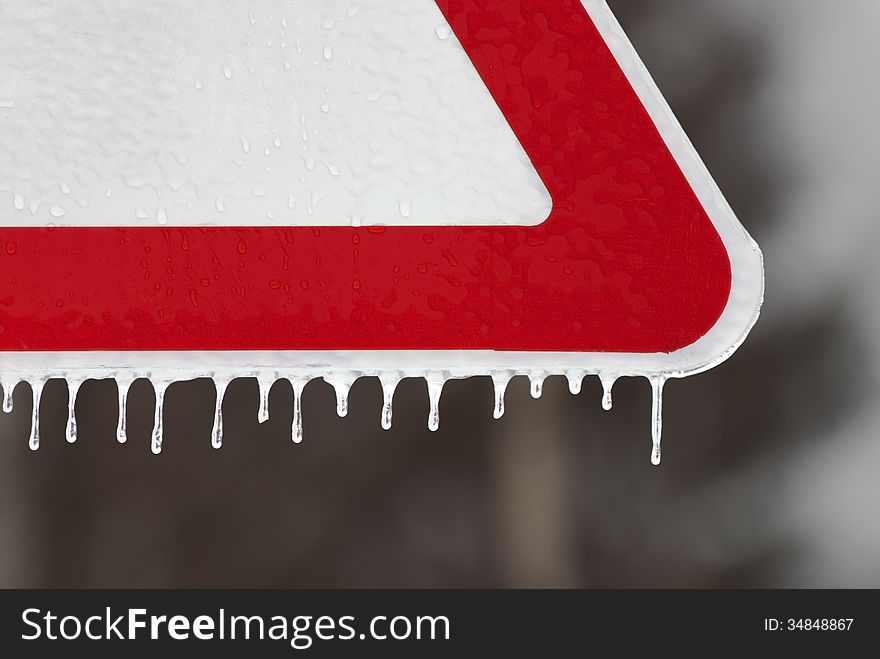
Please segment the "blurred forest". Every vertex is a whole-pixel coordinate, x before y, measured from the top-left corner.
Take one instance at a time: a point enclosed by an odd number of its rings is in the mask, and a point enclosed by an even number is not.
[[[67,391],[63,380],[48,383],[42,403],[42,448],[28,451],[30,393],[24,383],[15,390],[15,413],[0,416],[0,586],[201,587],[369,587],[880,586],[880,513],[878,375],[880,368],[876,195],[880,133],[875,127],[880,101],[874,64],[880,54],[880,3],[869,0],[830,3],[819,0],[617,0],[609,2],[741,220],[765,251],[768,301],[752,337],[730,361],[711,372],[666,386],[663,466],[650,465],[650,385],[644,380],[619,380],[612,412],[602,412],[599,380],[588,378],[580,396],[571,396],[562,377],[547,380],[542,398],[533,400],[522,377],[511,383],[504,419],[492,420],[492,383],[487,377],[449,383],[443,391],[440,432],[427,431],[428,400],[424,381],[405,380],[396,391],[394,429],[380,430],[381,390],[377,379],[361,379],[352,390],[349,416],[337,419],[332,388],[318,379],[307,386],[303,398],[305,442],[290,443],[291,391],[286,380],[274,385],[269,423],[257,425],[257,382],[237,379],[227,391],[225,447],[217,452],[210,443],[214,390],[209,380],[174,384],[167,394],[165,450],[157,457],[148,451],[154,393],[144,380],[131,389],[128,444],[115,443],[116,391],[113,381],[88,382],[78,396],[79,442],[64,442]]]

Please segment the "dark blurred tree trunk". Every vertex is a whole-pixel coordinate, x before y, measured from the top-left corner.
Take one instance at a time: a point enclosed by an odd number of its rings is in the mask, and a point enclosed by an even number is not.
[[[540,401],[532,400],[523,381],[508,389],[508,422],[492,425],[490,447],[497,501],[500,563],[503,567],[502,579],[506,586],[527,588],[568,587],[577,583],[578,565],[575,550],[571,497],[576,490],[569,481],[570,459],[565,428],[570,422],[566,417],[559,397],[565,394],[556,387],[548,387]]]

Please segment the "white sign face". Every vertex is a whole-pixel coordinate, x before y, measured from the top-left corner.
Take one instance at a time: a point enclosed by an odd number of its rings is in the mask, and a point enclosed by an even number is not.
[[[174,0],[2,1],[0,7],[0,217],[6,226],[43,226],[364,225],[538,225],[551,210],[550,195],[434,1],[373,0],[328,2]]]

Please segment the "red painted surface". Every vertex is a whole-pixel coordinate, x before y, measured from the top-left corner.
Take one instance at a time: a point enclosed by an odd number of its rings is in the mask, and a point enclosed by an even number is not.
[[[578,0],[437,0],[441,8],[549,190],[554,203],[549,219],[537,227],[239,228],[3,228],[0,232],[0,351],[97,350],[420,349],[487,349],[520,351],[665,352],[691,344],[711,328],[727,303],[731,279],[729,259],[721,240],[591,20]]]

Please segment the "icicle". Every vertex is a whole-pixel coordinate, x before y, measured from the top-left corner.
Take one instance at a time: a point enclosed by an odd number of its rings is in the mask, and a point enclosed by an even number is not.
[[[493,377],[494,393],[494,404],[493,417],[496,419],[500,419],[504,414],[505,409],[504,405],[505,401],[505,393],[510,379],[500,379]]]
[[[567,375],[570,393],[573,395],[577,395],[581,392],[583,379],[585,375],[583,372],[569,372]]]
[[[153,454],[157,455],[161,453],[163,441],[164,400],[168,383],[164,382],[154,382],[155,400],[155,405],[154,428],[153,428],[151,449]]]
[[[77,436],[77,428],[75,412],[76,399],[81,382],[68,379],[68,415],[65,435],[67,443],[72,443],[76,442]]]
[[[34,451],[38,450],[40,445],[40,421],[39,417],[40,403],[42,393],[45,382],[42,380],[34,380],[31,384],[33,401],[31,427],[29,443],[30,449]]]
[[[381,426],[383,430],[390,430],[392,426],[392,407],[394,394],[399,381],[397,379],[389,380],[380,378],[383,392],[383,405],[381,419]]]
[[[217,449],[222,448],[223,434],[223,425],[222,406],[228,384],[227,380],[219,380],[214,377],[215,388],[216,392],[214,417],[212,431],[212,446]]]
[[[2,385],[3,391],[3,398],[2,409],[4,413],[11,413],[13,410],[13,396],[15,385],[12,381],[3,381]]]
[[[651,378],[652,394],[652,437],[653,447],[651,461],[653,465],[659,465],[661,461],[662,414],[662,405],[663,389],[665,382],[664,378],[655,376]]]
[[[428,388],[430,408],[428,420],[428,427],[430,431],[434,432],[439,429],[439,402],[444,384],[444,381],[428,381]]]
[[[118,420],[116,434],[118,443],[125,443],[127,440],[127,402],[128,392],[131,385],[131,380],[117,378],[118,400]]]
[[[538,376],[532,376],[530,379],[530,391],[532,398],[537,399],[541,397],[543,390],[543,383],[546,376],[542,374]]]
[[[305,383],[299,380],[291,380],[293,392],[293,408],[292,431],[292,441],[297,444],[302,443],[303,435],[302,421],[301,398],[302,392]]]
[[[336,410],[339,417],[345,417],[348,412],[348,397],[350,388],[352,383],[349,381],[338,381],[334,380],[329,382],[334,388],[336,396],[337,404]]]
[[[612,390],[616,381],[616,377],[603,375],[599,375],[603,389],[602,407],[606,411],[610,411],[613,406]]]
[[[269,397],[270,391],[276,378],[267,378],[258,376],[259,394],[259,399],[258,422],[262,424],[269,420]]]

